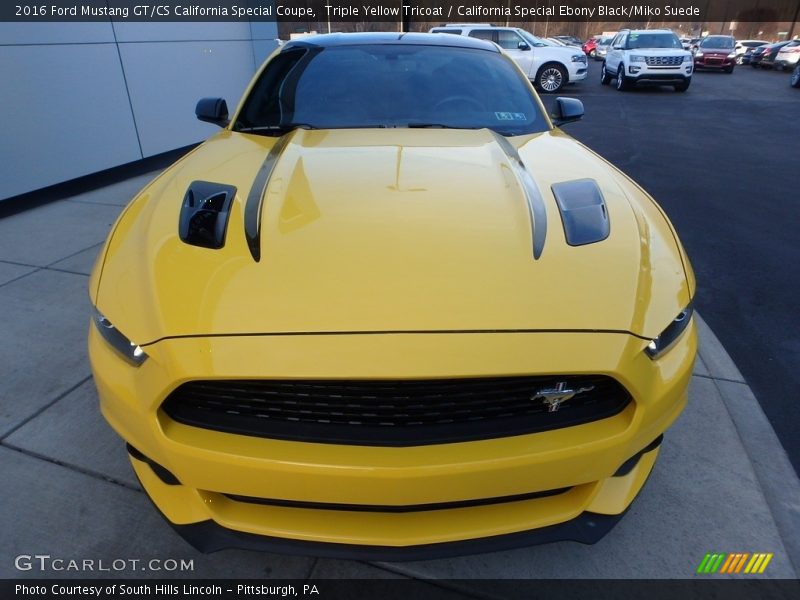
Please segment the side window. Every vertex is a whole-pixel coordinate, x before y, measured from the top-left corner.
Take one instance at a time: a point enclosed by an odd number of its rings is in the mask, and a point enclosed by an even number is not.
[[[612,48],[621,44],[621,42],[622,34],[617,34],[613,39],[611,43]]]
[[[491,41],[495,41],[495,32],[491,30],[472,30],[469,34],[470,37]]]
[[[504,49],[511,49],[515,50],[519,49],[519,43],[523,41],[521,37],[516,32],[507,30],[502,30],[497,32],[497,42],[500,47]]]

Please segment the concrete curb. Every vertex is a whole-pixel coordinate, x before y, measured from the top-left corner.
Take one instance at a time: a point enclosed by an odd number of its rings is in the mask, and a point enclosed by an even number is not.
[[[800,574],[800,480],[794,470],[786,452],[776,435],[757,399],[721,343],[699,314],[695,313],[701,343],[699,347],[699,359],[708,374],[697,374],[713,381],[734,424],[751,463],[794,569]]]

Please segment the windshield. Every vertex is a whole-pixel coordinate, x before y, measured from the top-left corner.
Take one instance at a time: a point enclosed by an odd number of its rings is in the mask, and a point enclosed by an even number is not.
[[[709,48],[732,49],[734,48],[734,39],[728,36],[711,36],[704,38],[700,45],[701,48]]]
[[[631,33],[628,38],[626,49],[683,49],[678,37],[673,34],[669,33]]]
[[[388,44],[366,45],[324,47],[298,47],[285,50],[276,56],[262,73],[245,103],[234,125],[234,131],[274,134],[291,127],[322,128],[440,127],[469,129],[488,128],[504,135],[518,135],[548,130],[549,126],[528,84],[509,58],[499,53],[484,50],[436,46]]]
[[[527,31],[520,29],[515,30],[531,45],[534,47],[553,46],[550,44],[540,38],[538,38]]]

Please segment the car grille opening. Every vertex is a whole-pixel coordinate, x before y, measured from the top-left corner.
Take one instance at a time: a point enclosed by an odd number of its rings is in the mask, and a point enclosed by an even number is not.
[[[249,436],[320,443],[378,446],[409,446],[460,442],[527,434],[574,426],[611,417],[622,411],[631,400],[630,394],[615,379],[605,376],[528,376],[516,377],[419,380],[216,380],[187,382],[175,389],[162,404],[163,411],[173,420],[189,426]],[[541,392],[555,393],[560,388],[563,394],[576,393],[562,402],[554,412],[545,402]]]
[[[486,506],[546,498],[566,493],[572,490],[572,486],[554,489],[506,496],[421,504],[405,505],[374,505],[331,503],[327,503],[266,498],[229,494],[221,494],[226,498],[235,502],[291,508],[353,512],[406,513],[445,510]]]
[[[681,64],[684,60],[682,56],[646,56],[645,58],[647,66],[677,66]]]

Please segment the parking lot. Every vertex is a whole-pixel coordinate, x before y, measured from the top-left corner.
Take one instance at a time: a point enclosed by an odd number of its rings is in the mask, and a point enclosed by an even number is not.
[[[697,306],[753,388],[796,469],[800,471],[800,438],[796,435],[800,412],[794,391],[800,387],[800,334],[797,327],[797,298],[800,287],[800,270],[790,267],[800,262],[800,249],[797,244],[798,141],[800,137],[800,90],[789,87],[790,73],[738,66],[733,73],[698,71],[687,94],[676,94],[670,87],[644,88],[622,93],[599,83],[600,62],[590,61],[589,79],[566,89],[586,104],[586,116],[582,122],[568,126],[567,131],[622,169],[650,192],[665,207],[691,257],[698,281]]]
[[[691,578],[706,552],[772,552],[774,557],[763,577],[796,578],[800,557],[800,483],[771,429],[770,421],[797,465],[800,443],[794,433],[800,418],[793,391],[800,385],[796,298],[799,285],[796,196],[799,91],[788,87],[788,74],[738,68],[734,74],[699,73],[686,95],[662,87],[621,93],[599,84],[599,63],[590,63],[590,78],[566,91],[585,102],[586,118],[566,130],[631,175],[659,200],[672,218],[693,261],[699,285],[697,307],[701,316],[701,348],[686,410],[665,438],[660,460],[642,494],[619,525],[595,547],[568,542],[505,552],[415,563],[369,563],[227,550],[211,555],[199,555],[174,534],[142,494],[127,460],[125,448],[101,418],[85,352],[89,310],[87,277],[99,247],[124,204],[156,173],[135,177],[9,216],[0,221],[0,307],[6,319],[0,358],[0,474],[5,482],[1,522],[5,544],[0,560],[0,577],[268,577],[298,579],[408,577],[430,580],[457,578]],[[37,554],[62,558],[194,560],[189,572],[133,568],[100,572],[20,571],[14,557]],[[458,592],[469,594],[481,588],[461,585]]]

